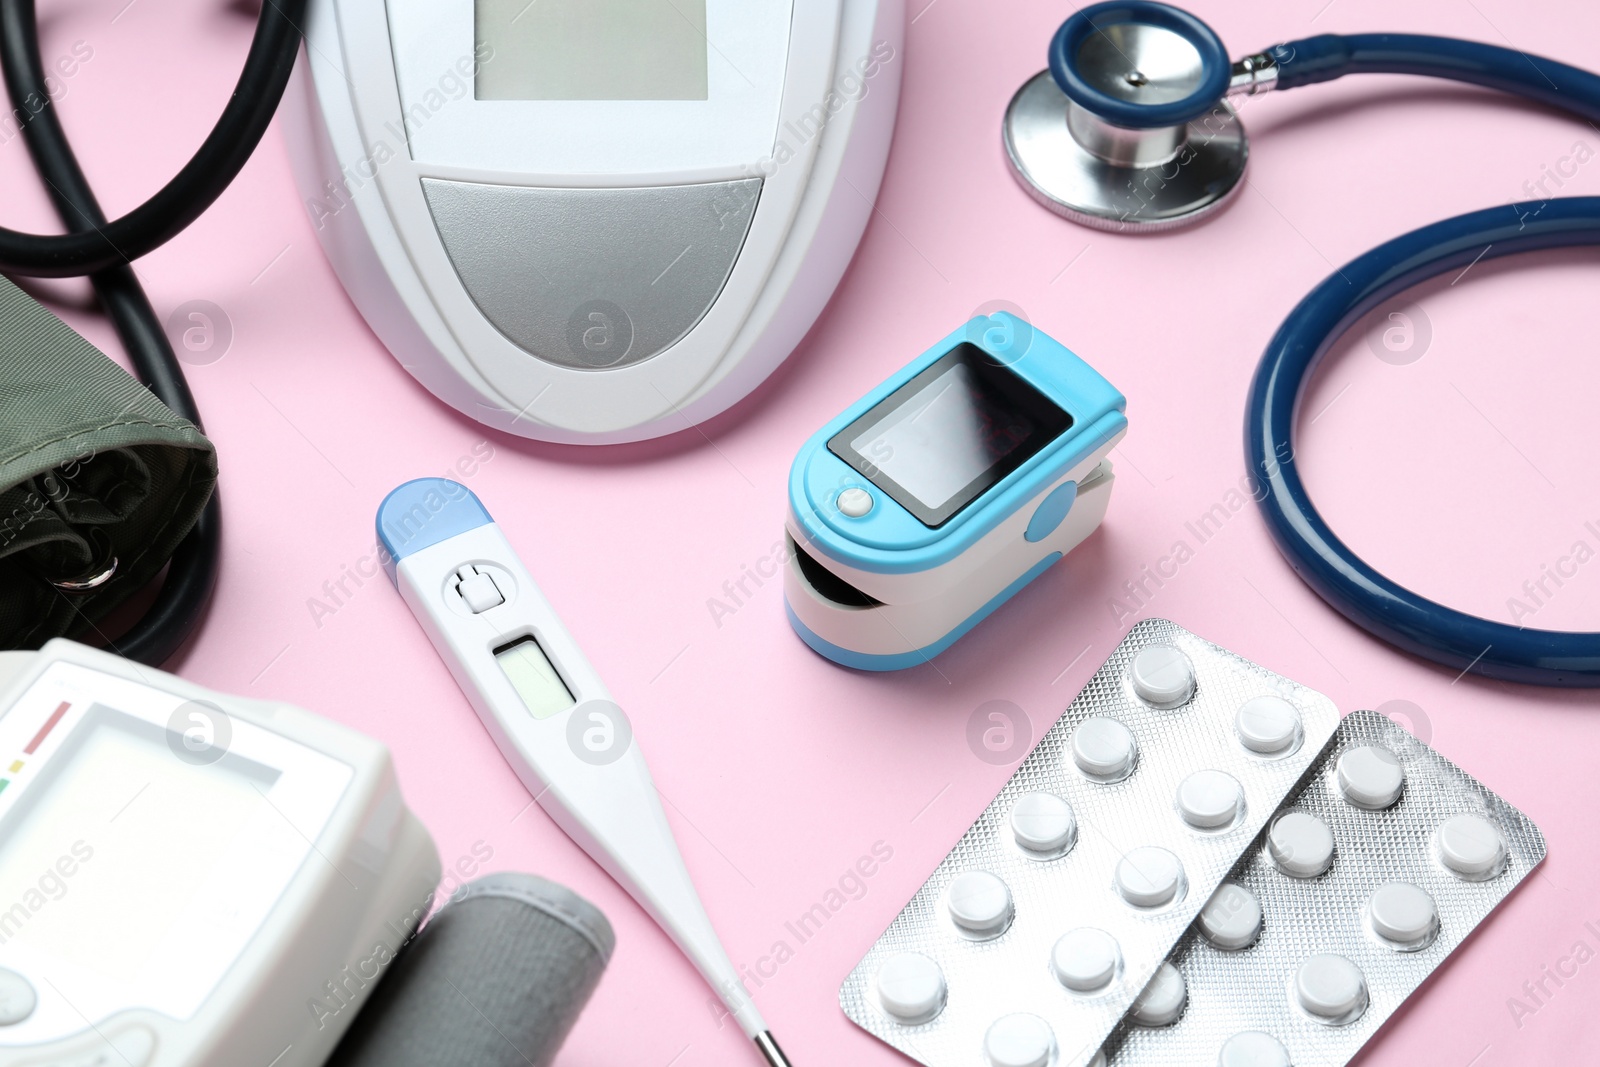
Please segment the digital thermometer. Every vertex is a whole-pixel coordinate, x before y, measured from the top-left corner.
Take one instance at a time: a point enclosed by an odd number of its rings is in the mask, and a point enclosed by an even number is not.
[[[507,760],[532,795],[562,829],[623,886],[692,961],[772,1067],[787,1065],[716,935],[683,862],[643,756],[625,716],[479,499],[458,482],[426,477],[399,485],[380,505],[376,523],[389,574]]]
[[[802,447],[790,471],[785,600],[792,627],[814,650],[844,666],[889,671],[917,665],[942,652],[1089,535],[1104,518],[1113,479],[1108,454],[1127,429],[1124,397],[1085,362],[1031,324],[1003,311],[970,320],[829,423]]]
[[[401,799],[389,754],[381,744],[294,707],[218,694],[124,659],[58,638],[36,653],[0,653],[0,1064],[36,1067],[222,1067],[237,1064],[318,1067],[327,1059],[386,968],[431,907],[441,868],[432,841]]]
[[[639,440],[682,430],[727,408],[768,376],[805,334],[839,282],[869,218],[885,165],[899,91],[905,0],[313,0],[285,115],[298,186],[323,248],[359,310],[399,362],[437,397],[476,420],[517,435],[576,444]]]

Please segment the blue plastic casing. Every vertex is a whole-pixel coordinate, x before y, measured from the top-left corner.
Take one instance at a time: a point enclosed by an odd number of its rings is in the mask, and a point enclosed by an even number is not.
[[[396,582],[396,565],[402,558],[450,538],[494,522],[477,497],[463,485],[445,478],[427,477],[406,482],[391,491],[380,504],[376,518],[377,535],[382,549],[382,564],[392,583]]]
[[[1125,397],[1096,371],[1052,337],[1009,313],[999,311],[988,317],[976,317],[937,343],[820,429],[802,446],[790,471],[790,510],[808,540],[807,549],[869,573],[908,574],[930,570],[954,559],[1126,428]],[[1074,422],[1066,431],[942,525],[931,529],[826,447],[832,437],[963,341],[978,346],[1069,413]],[[849,486],[866,489],[876,501],[868,515],[854,518],[841,514],[833,501]]]

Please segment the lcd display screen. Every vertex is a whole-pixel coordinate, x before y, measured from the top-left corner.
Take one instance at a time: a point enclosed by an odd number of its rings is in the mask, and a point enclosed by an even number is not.
[[[963,342],[833,437],[827,447],[930,528],[941,525],[1071,427],[1071,416],[1015,373],[972,344]]]
[[[496,660],[531,715],[537,719],[549,718],[576,705],[575,699],[555,668],[532,636],[521,638],[496,650],[494,654]]]
[[[128,988],[148,982],[161,957],[189,959],[207,955],[202,946],[234,935],[196,921],[208,912],[194,900],[269,803],[264,799],[281,772],[232,753],[204,766],[176,759],[163,727],[96,704],[0,826],[0,919],[0,959],[45,957]],[[193,976],[201,993],[221,976],[220,972]],[[171,990],[140,990],[156,997]]]
[[[481,100],[708,100],[708,47],[705,0],[475,0],[475,34],[478,62],[474,95]]]

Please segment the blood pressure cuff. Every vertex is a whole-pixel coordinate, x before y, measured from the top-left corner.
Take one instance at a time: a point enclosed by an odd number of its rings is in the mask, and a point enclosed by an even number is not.
[[[599,980],[614,948],[614,934],[603,913],[570,890],[533,875],[507,872],[487,876],[463,886],[400,953],[324,1067],[548,1067]]]
[[[55,636],[78,636],[157,575],[199,516],[214,490],[217,474],[215,449],[193,424],[175,415],[142,385],[43,306],[0,277],[0,649],[34,648]],[[66,592],[60,585],[93,584],[81,592]],[[112,578],[94,585],[91,579],[113,568]]]

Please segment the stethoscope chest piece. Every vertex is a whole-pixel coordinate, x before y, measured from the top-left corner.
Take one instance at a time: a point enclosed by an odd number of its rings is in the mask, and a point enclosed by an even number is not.
[[[1064,22],[1050,47],[1050,66],[1023,85],[1008,105],[1003,130],[1008,162],[1023,188],[1044,206],[1084,226],[1123,232],[1152,232],[1188,225],[1220,209],[1239,191],[1248,156],[1247,136],[1226,95],[1269,89],[1275,70],[1269,56],[1255,56],[1231,66],[1219,37],[1200,20],[1176,8],[1146,0],[1115,0],[1086,7]]]

